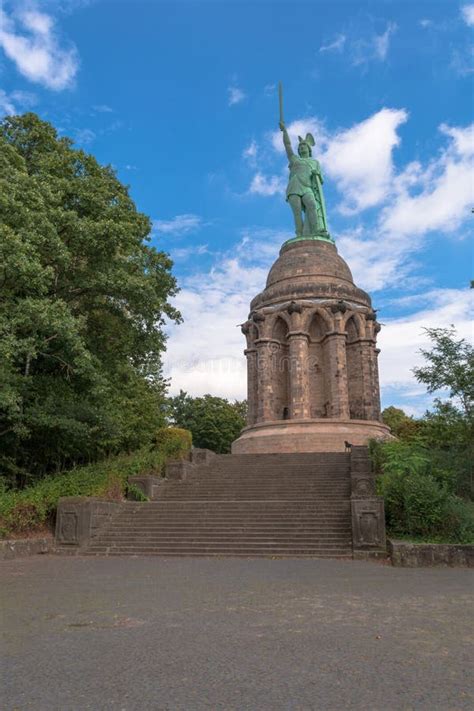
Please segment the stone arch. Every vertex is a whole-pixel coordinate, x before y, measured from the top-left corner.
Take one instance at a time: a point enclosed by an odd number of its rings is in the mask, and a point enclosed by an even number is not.
[[[323,308],[318,307],[310,310],[305,317],[304,327],[309,333],[309,331],[316,316],[325,324],[324,332],[328,332],[334,330],[334,321],[330,314]]]
[[[290,389],[289,378],[290,369],[288,335],[289,329],[287,321],[283,316],[279,314],[274,321],[272,329],[272,361],[271,365],[272,373],[273,399],[272,406],[274,419],[280,420],[288,418],[290,405],[289,398]]]
[[[274,338],[273,331],[279,319],[288,325],[288,330],[290,330],[290,322],[289,315],[283,310],[278,312],[277,312],[267,316],[266,322],[267,328],[268,337]]]
[[[363,366],[362,359],[363,355],[360,341],[361,335],[360,328],[361,324],[357,318],[357,314],[351,313],[347,319],[345,324],[346,336],[346,355],[349,407],[350,415],[350,419],[364,419],[365,412],[364,407]]]
[[[344,317],[343,324],[346,331],[348,331],[348,325],[350,321],[353,326],[349,326],[352,331],[352,335],[354,336],[353,329],[354,327],[357,335],[356,337],[360,338],[365,336],[365,320],[362,314],[352,311],[348,311]],[[355,341],[355,337],[350,339]]]
[[[360,336],[359,325],[356,320],[354,314],[351,314],[345,323],[345,329],[347,336],[347,343],[352,343],[357,340],[358,340]]]
[[[277,341],[285,345],[287,341],[287,335],[289,330],[288,325],[285,319],[279,314],[275,319],[272,326],[272,339]]]
[[[332,331],[332,320],[323,309],[312,310],[308,326],[309,343],[308,348],[308,365],[309,387],[310,413],[311,417],[318,418],[328,417],[330,410],[330,396],[329,361],[328,342],[326,338],[327,333]]]

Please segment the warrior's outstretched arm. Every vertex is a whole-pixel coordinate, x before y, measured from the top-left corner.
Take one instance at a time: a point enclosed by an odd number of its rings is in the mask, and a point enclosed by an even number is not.
[[[280,129],[283,133],[283,141],[286,152],[288,159],[292,159],[291,158],[294,154],[289,136],[285,126],[283,122],[280,122]]]

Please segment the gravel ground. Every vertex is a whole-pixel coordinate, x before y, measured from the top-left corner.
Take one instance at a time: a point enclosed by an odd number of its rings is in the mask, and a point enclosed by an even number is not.
[[[472,572],[465,569],[398,569],[376,563],[309,559],[101,558],[39,556],[2,563],[2,711],[149,710],[185,711],[255,709],[273,711],[365,709],[378,711],[474,709],[474,690],[469,676],[472,659]]]

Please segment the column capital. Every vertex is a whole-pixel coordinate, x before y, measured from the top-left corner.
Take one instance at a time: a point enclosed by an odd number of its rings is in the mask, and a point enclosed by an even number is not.
[[[287,335],[287,339],[298,338],[296,337],[309,339],[309,333],[305,331],[289,331]]]
[[[256,347],[261,346],[267,344],[272,344],[283,345],[277,339],[269,338],[259,338],[254,341],[254,344]]]
[[[324,338],[346,337],[346,333],[345,331],[339,332],[341,331],[330,331],[325,334]]]

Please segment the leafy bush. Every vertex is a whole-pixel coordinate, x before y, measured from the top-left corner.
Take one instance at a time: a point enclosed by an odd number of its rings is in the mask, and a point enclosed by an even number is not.
[[[176,427],[169,427],[167,428],[162,428],[157,431],[153,441],[153,446],[164,453],[170,458],[182,459],[188,456],[192,445],[192,434],[188,430]]]
[[[129,483],[127,487],[126,494],[127,499],[132,501],[139,502],[145,502],[149,501],[149,497],[136,485],[132,483],[132,484]]]
[[[232,443],[239,435],[246,423],[246,417],[247,405],[245,401],[232,403],[225,399],[207,394],[202,397],[193,398],[187,395],[185,391],[180,391],[179,395],[169,399],[169,413],[171,421],[177,426],[187,428],[192,434],[193,442],[196,447],[206,448],[220,454],[230,452]]]
[[[470,543],[474,542],[474,506],[473,502],[464,500],[456,496],[450,496],[446,504],[444,512],[444,527],[449,531],[456,532],[458,542],[463,543]]]
[[[474,540],[474,505],[453,494],[453,482],[448,471],[433,468],[432,452],[419,442],[371,442],[370,449],[376,470],[380,475],[377,482],[379,494],[384,497],[388,532],[394,536],[406,536],[428,540],[437,541],[466,543]]]
[[[59,498],[66,496],[91,496],[113,500],[121,500],[126,494],[128,477],[145,473],[162,474],[168,456],[164,451],[144,449],[129,455],[115,457],[84,467],[79,467],[67,472],[45,478],[36,484],[19,491],[0,491],[0,533],[4,536],[22,534],[42,527],[53,520]]]

